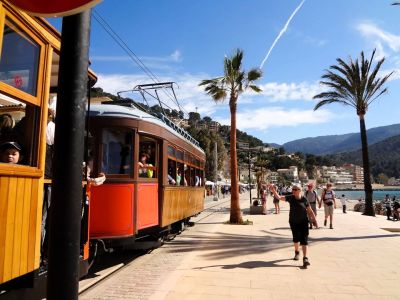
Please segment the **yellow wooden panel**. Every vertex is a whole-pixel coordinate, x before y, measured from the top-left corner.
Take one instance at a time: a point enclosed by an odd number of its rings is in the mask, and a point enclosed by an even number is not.
[[[175,222],[192,216],[202,211],[204,206],[204,188],[171,187],[169,188],[165,188],[164,193],[164,197],[162,205],[162,210],[161,217],[162,215],[161,225],[162,227],[166,226]]]
[[[187,206],[188,198],[186,195],[185,191],[182,189],[181,188],[178,192],[179,207],[179,211],[178,220],[185,218]]]
[[[31,205],[29,221],[29,228],[28,251],[28,271],[32,271],[35,267],[37,246],[37,240],[40,239],[40,235],[37,237],[37,227],[39,220],[37,220],[37,211],[38,207],[37,194],[37,180],[31,180],[27,182],[29,182],[31,186],[32,199],[35,201],[31,201]]]
[[[14,278],[19,275],[20,268],[21,246],[21,241],[23,237],[22,234],[22,220],[23,202],[23,196],[24,188],[23,190],[25,178],[16,178],[16,185],[17,187],[15,199],[15,204],[14,227],[13,240],[12,249],[13,247],[12,259],[11,276]]]
[[[32,186],[33,188],[32,195],[34,192],[35,196],[33,199],[35,199],[36,205],[35,209],[36,213],[36,224],[35,239],[36,237],[35,244],[34,268],[35,269],[39,268],[40,262],[40,253],[41,231],[42,212],[43,194],[43,185],[40,181],[36,180],[32,180],[33,182]]]
[[[29,219],[31,199],[31,192],[30,185],[25,184],[24,187],[23,201],[22,220],[22,234],[21,249],[21,253],[20,260],[21,258],[20,266],[20,270],[21,274],[27,273],[28,271],[28,248],[29,226]]]
[[[6,241],[7,217],[8,197],[9,179],[5,177],[0,177],[0,283],[4,282],[5,249]]]
[[[14,233],[15,217],[17,186],[17,182],[16,178],[12,178],[9,182],[9,188],[7,197],[8,199],[8,204],[6,210],[6,228],[5,243],[4,266],[4,280],[6,281],[11,279],[12,261],[13,251]]]

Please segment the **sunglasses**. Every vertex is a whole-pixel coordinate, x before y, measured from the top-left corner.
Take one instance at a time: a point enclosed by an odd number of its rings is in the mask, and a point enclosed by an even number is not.
[[[300,189],[294,188],[296,189],[292,189],[292,191],[300,191]]]

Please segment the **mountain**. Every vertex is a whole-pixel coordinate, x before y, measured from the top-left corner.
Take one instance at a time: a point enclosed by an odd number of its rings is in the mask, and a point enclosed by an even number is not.
[[[371,173],[376,177],[379,173],[383,173],[390,177],[400,177],[400,135],[397,135],[384,140],[369,146],[369,154]],[[341,165],[345,163],[351,163],[359,165],[362,165],[362,157],[361,150],[355,151],[330,155],[326,156],[336,162],[336,165]]]
[[[300,151],[300,152],[318,155],[324,155],[357,150],[361,148],[361,143],[360,132],[352,133],[340,135],[333,135],[305,138],[296,140],[283,144],[283,146],[287,152],[295,152]],[[394,124],[392,125],[384,126],[372,128],[367,130],[368,142],[371,145],[396,135],[400,135],[400,124]]]

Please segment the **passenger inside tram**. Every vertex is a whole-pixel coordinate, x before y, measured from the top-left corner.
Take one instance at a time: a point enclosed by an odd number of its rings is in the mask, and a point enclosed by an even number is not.
[[[5,141],[7,138],[12,132],[12,130],[15,124],[15,120],[14,119],[10,114],[6,113],[0,115],[0,139],[1,141]]]
[[[0,162],[6,163],[17,164],[21,160],[22,156],[21,154],[22,150],[21,146],[16,142],[11,141],[9,142],[5,142],[0,145]]]
[[[138,163],[139,171],[139,177],[152,178],[153,176],[153,170],[150,168],[147,167],[152,167],[153,165],[147,161],[150,159],[150,155],[145,152],[141,152],[140,157],[140,159]]]
[[[170,166],[168,170],[168,176],[167,174],[168,180],[168,184],[172,185],[176,185],[176,181],[173,176],[173,170]]]

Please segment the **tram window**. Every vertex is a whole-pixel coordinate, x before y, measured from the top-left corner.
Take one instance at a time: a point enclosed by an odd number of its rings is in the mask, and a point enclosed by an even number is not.
[[[102,139],[102,166],[101,170],[106,174],[117,174],[124,175],[122,174],[132,175],[133,144],[133,132],[123,129],[112,129],[108,128],[103,130]]]
[[[184,158],[184,154],[183,151],[177,150],[176,151],[176,157],[178,160],[182,160],[183,162]]]
[[[200,186],[204,186],[204,182],[203,177],[204,179],[203,174],[203,170],[201,170],[200,173],[199,177],[200,175]]]
[[[176,185],[186,186],[187,184],[184,173],[184,164],[179,162],[177,162],[176,177]]]
[[[176,161],[171,159],[168,159],[168,175],[167,173],[168,179],[168,183],[172,185],[175,185],[176,183],[176,167],[177,169]]]
[[[190,171],[190,167],[185,164],[184,165],[184,174],[186,182],[186,185],[190,186],[192,185],[191,182]]]
[[[168,156],[173,157],[175,157],[175,148],[171,146],[168,146],[168,151],[167,149],[168,155]]]
[[[37,166],[37,161],[36,157],[37,153],[36,149],[38,133],[39,115],[39,108],[35,106],[13,99],[4,95],[0,94],[0,146],[1,162],[6,163],[14,162],[15,163],[32,166]],[[14,145],[12,148],[19,151],[19,157],[17,161],[5,158],[6,152],[10,145]]]
[[[158,167],[157,155],[158,151],[157,146],[158,145],[156,140],[152,138],[144,136],[140,136],[139,139],[138,167],[139,177],[150,178],[157,178],[157,165]]]
[[[23,32],[14,22],[7,18],[5,19],[4,32],[2,44],[0,63],[0,81],[34,96],[36,96],[38,71],[40,46],[27,36]]]

